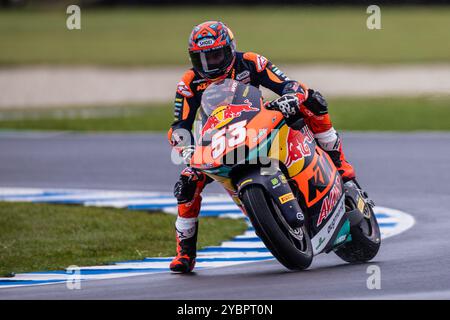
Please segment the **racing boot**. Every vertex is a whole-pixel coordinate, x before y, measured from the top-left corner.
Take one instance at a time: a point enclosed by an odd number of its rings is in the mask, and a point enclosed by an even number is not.
[[[187,273],[192,271],[195,265],[197,236],[198,230],[198,217],[200,210],[202,197],[201,193],[205,186],[210,180],[205,174],[188,167],[182,171],[180,178],[174,188],[174,196],[176,197],[178,205],[178,216],[175,224],[177,247],[177,255],[170,265],[170,269],[174,272]]]
[[[177,255],[173,260],[170,265],[170,269],[172,272],[183,273],[189,273],[194,269],[196,260],[196,245],[197,241],[198,221],[196,221],[193,228],[183,231],[179,230],[177,226],[176,229],[177,237],[176,235],[177,245]],[[185,223],[182,218],[178,217],[176,225],[179,225]]]
[[[355,172],[353,167],[346,159],[344,153],[342,149],[342,144],[341,139],[338,133],[332,128],[325,132],[314,135],[319,145],[330,157],[336,167],[342,178],[344,182],[350,181],[355,179]]]

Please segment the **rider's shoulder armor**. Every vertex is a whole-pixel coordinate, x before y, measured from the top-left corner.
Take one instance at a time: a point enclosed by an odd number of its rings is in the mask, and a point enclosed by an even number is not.
[[[259,87],[260,83],[260,78],[262,73],[268,65],[268,60],[262,56],[258,54],[251,52],[236,52],[236,60],[233,71],[234,73],[233,78],[244,83],[248,83],[254,86]]]
[[[190,69],[186,71],[183,75],[181,79],[182,80],[178,82],[177,87],[177,93],[186,98],[190,98],[194,96],[194,91],[192,88],[193,81],[196,76],[196,75],[194,71]]]
[[[253,52],[244,52],[246,53],[242,53],[242,57],[245,62],[250,63],[253,65],[254,69],[257,73],[259,73],[265,70],[269,62],[268,59],[263,56]]]

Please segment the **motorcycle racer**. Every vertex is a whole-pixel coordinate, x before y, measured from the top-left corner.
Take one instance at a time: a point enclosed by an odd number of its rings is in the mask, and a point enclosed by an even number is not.
[[[344,181],[355,180],[355,173],[353,167],[348,163],[342,150],[342,142],[330,119],[326,100],[318,91],[308,88],[305,84],[290,79],[279,69],[264,56],[251,52],[237,52],[233,33],[224,23],[217,21],[207,21],[194,27],[189,38],[189,53],[193,68],[185,72],[177,87],[174,105],[174,113],[175,119],[168,133],[168,138],[171,145],[179,150],[187,164],[194,149],[194,139],[192,133],[185,142],[182,135],[177,134],[177,129],[184,129],[191,132],[198,108],[204,91],[210,84],[227,78],[236,80],[257,87],[262,86],[281,96],[265,105],[268,109],[280,111],[285,118],[287,124],[292,125],[302,117],[313,133],[318,145],[329,155],[342,177]],[[177,245],[177,255],[170,264],[170,269],[175,272],[186,273],[192,271],[195,265],[197,236],[198,230],[198,219],[201,203],[201,192],[211,179],[204,174],[187,167],[182,172],[174,188],[174,192],[178,205],[178,216],[175,224]]]

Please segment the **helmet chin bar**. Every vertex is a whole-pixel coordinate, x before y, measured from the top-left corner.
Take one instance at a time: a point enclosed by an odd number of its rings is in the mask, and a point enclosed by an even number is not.
[[[223,75],[213,78],[208,77],[207,79],[212,82],[217,82],[225,79],[227,75],[228,74],[223,74]]]
[[[233,59],[230,64],[225,71],[221,74],[216,76],[217,77],[211,76],[210,76],[201,71],[196,70],[203,76],[203,77],[208,79],[209,81],[214,82],[226,79],[230,72],[232,71],[234,63],[236,58],[234,56]]]
[[[206,77],[209,81],[213,82],[216,82],[222,80],[223,80],[228,76],[229,72],[230,71],[226,71],[226,72],[222,74],[215,77],[213,77],[205,75],[205,79]]]

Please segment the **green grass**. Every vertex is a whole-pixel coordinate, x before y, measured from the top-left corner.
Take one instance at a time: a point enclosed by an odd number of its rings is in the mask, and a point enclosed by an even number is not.
[[[64,269],[71,265],[85,266],[92,265],[100,265],[116,261],[122,261],[132,259],[142,259],[146,257],[170,256],[175,254],[174,216],[160,213],[151,213],[101,208],[90,208],[75,206],[0,202],[0,276],[12,272],[22,272]],[[220,219],[207,217],[200,219],[199,246],[217,245],[222,241],[233,237],[244,232],[246,226],[243,220]]]
[[[363,131],[372,130],[404,131],[425,130],[450,130],[450,97],[432,98],[419,97],[413,98],[387,97],[389,98],[341,98],[329,100],[329,108],[331,117],[335,127],[340,130],[359,130]],[[0,129],[7,130],[12,129],[90,131],[167,131],[173,119],[171,105],[132,105],[119,108],[100,107],[89,109],[85,108],[53,111],[8,111],[0,111],[0,119],[14,116],[16,120],[0,120]],[[86,113],[94,114],[94,118],[86,118]]]
[[[239,50],[261,52],[276,63],[344,62],[349,63],[425,63],[450,61],[450,6],[436,7],[381,7],[382,21],[382,30],[367,30],[366,25],[366,6],[356,7],[259,7],[178,7],[101,10],[82,8],[82,30],[70,31],[66,29],[66,15],[63,9],[47,11],[42,10],[0,11],[0,65],[39,64],[92,64],[125,66],[150,65],[188,64],[187,39],[191,29],[194,25],[205,20],[219,19],[227,23],[235,33]]]

